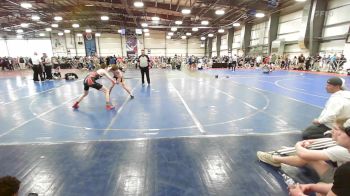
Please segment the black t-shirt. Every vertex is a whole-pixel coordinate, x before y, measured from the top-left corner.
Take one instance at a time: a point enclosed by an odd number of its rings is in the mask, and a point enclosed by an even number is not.
[[[333,186],[331,190],[338,196],[349,196],[350,194],[350,186],[349,182],[350,176],[350,162],[347,162],[339,167],[336,171],[334,175],[334,179]]]

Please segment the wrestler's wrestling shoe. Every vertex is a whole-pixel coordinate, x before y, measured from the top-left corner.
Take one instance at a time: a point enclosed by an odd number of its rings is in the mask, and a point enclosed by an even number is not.
[[[106,110],[114,110],[115,108],[115,106],[111,105],[106,105]]]

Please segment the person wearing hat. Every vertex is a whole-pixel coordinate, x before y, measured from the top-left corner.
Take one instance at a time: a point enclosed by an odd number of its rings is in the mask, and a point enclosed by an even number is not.
[[[144,76],[146,73],[146,77],[147,79],[148,85],[150,85],[149,68],[150,60],[148,56],[147,54],[146,56],[144,49],[141,50],[142,54],[139,57],[138,61],[141,72],[142,81],[142,85],[144,85]]]
[[[313,120],[313,124],[305,129],[302,133],[302,137],[305,141],[305,139],[313,139],[320,138],[324,137],[325,132],[332,129],[336,118],[350,118],[350,91],[345,91],[345,80],[341,78],[337,77],[332,77],[327,80],[326,91],[331,94],[332,94],[328,100],[323,110],[318,118]]]
[[[313,192],[320,194],[318,195],[337,196],[346,196],[350,195],[350,188],[349,184],[350,172],[350,162],[346,162],[348,163],[343,164],[339,167],[337,169],[334,174],[333,183],[328,183],[306,184],[297,184],[289,186],[289,196],[305,196]],[[350,119],[337,119],[332,130],[332,135],[337,144],[345,148],[350,152]]]

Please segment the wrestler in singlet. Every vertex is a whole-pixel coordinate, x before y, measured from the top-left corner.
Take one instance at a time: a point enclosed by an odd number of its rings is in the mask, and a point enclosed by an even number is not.
[[[99,90],[103,87],[102,86],[101,84],[96,82],[96,80],[101,79],[99,78],[103,77],[96,72],[91,72],[90,74],[85,77],[84,82],[84,89],[85,91],[89,90],[89,87],[95,88],[95,89]]]

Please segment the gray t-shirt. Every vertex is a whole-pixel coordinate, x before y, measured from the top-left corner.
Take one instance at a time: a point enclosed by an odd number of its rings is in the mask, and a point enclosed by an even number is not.
[[[329,158],[331,161],[336,162],[338,167],[343,164],[350,161],[350,152],[345,148],[341,146],[337,145],[323,150]]]
[[[142,55],[139,57],[140,67],[148,67],[148,57],[146,55],[142,56]]]

